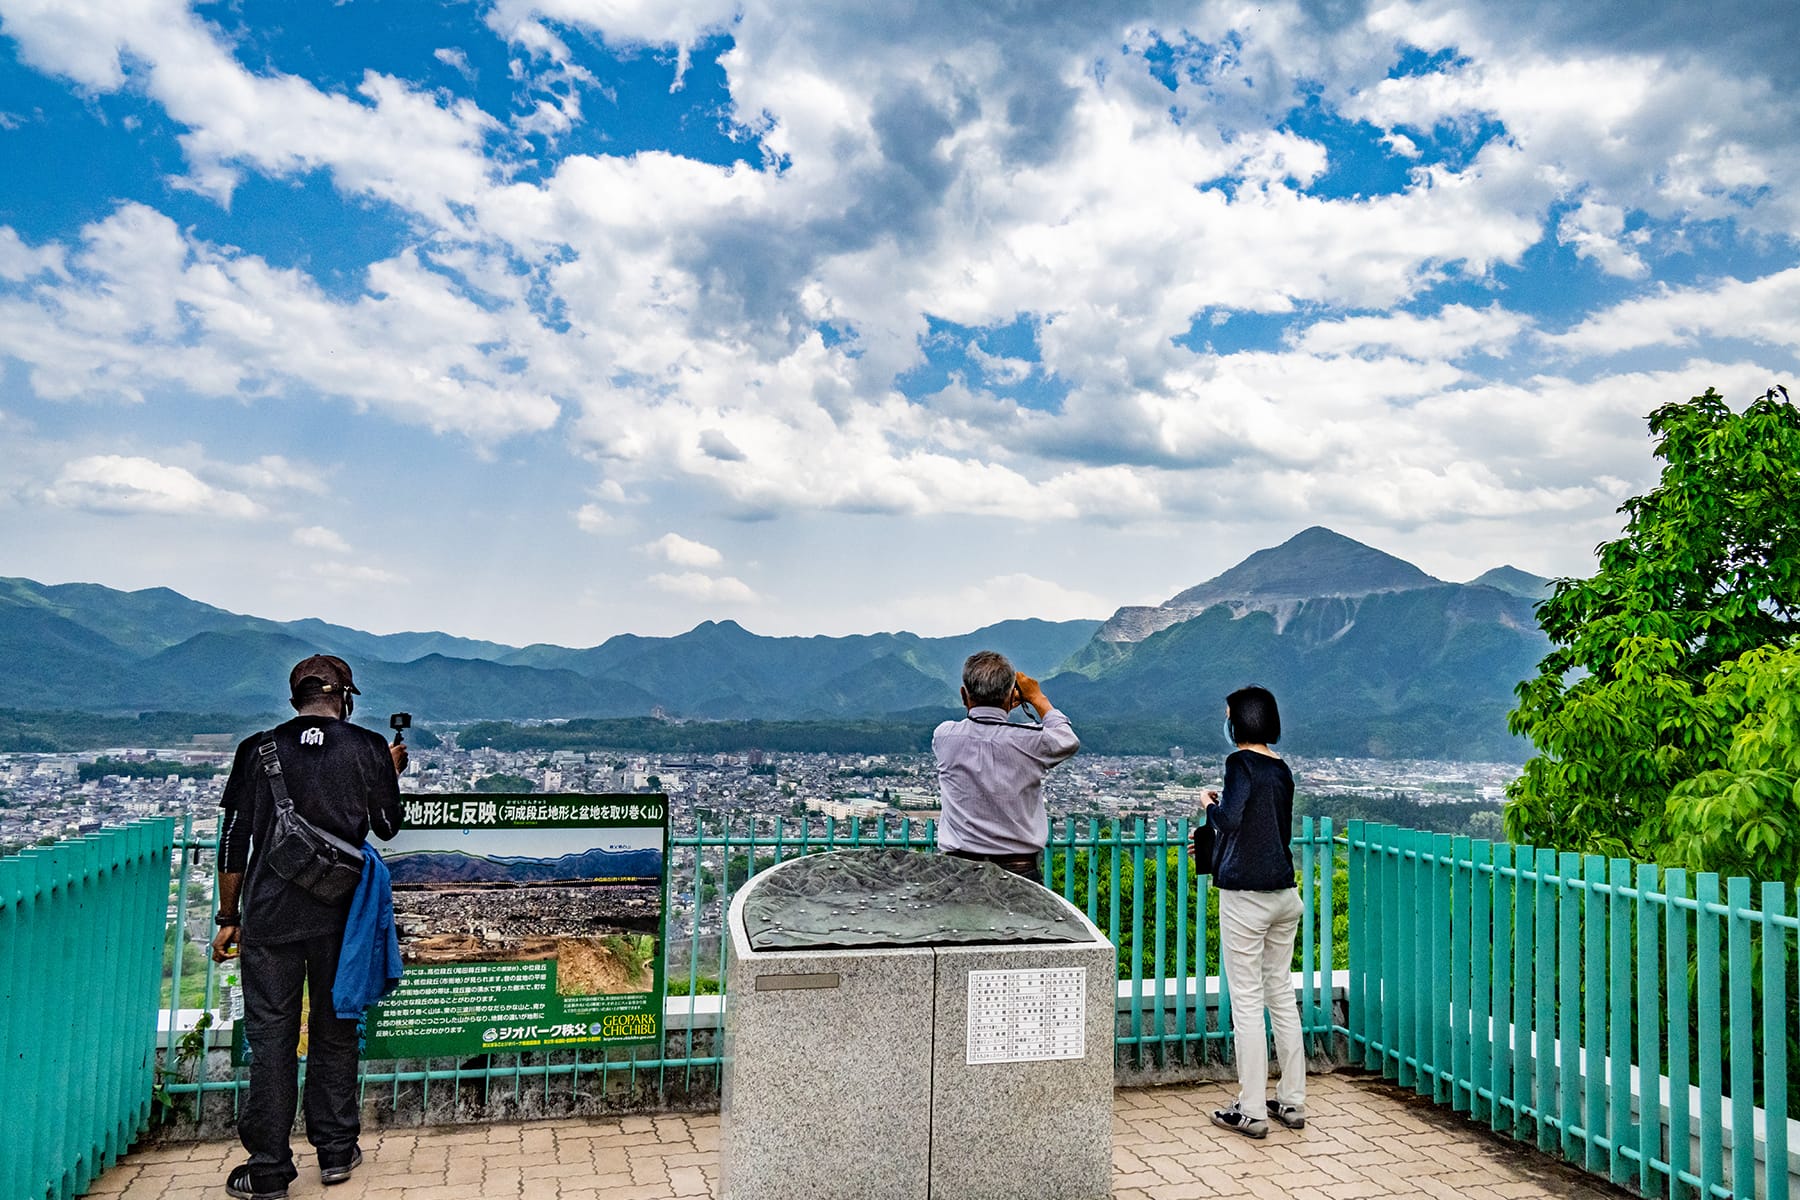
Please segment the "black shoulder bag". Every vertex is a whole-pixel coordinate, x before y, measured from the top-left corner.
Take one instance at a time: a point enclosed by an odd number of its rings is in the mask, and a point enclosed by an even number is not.
[[[263,742],[258,751],[276,805],[271,843],[261,855],[271,870],[325,904],[338,904],[349,898],[361,882],[364,856],[362,849],[322,829],[298,814],[288,793],[272,736]]]
[[[1206,814],[1202,814],[1202,823],[1195,826],[1192,835],[1192,852],[1195,872],[1200,875],[1208,875],[1212,874],[1215,849],[1215,827]]]

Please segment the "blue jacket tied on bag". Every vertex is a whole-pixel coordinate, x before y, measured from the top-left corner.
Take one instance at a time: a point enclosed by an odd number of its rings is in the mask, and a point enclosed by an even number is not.
[[[332,996],[333,1008],[340,1019],[361,1020],[367,1008],[393,991],[402,976],[402,964],[394,918],[390,874],[375,846],[365,843],[363,873],[349,910]]]

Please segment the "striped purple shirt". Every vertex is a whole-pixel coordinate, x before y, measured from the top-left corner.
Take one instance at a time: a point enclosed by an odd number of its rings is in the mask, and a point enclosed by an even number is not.
[[[1048,819],[1041,793],[1042,780],[1054,766],[1076,753],[1080,744],[1067,716],[1054,708],[1044,717],[1041,729],[1006,722],[1006,709],[980,706],[970,709],[968,719],[941,723],[933,733],[933,747],[939,779],[942,812],[937,835],[939,849],[998,855],[1038,853],[1048,839]]]

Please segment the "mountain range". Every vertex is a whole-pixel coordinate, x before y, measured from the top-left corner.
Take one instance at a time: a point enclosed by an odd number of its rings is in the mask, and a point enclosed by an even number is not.
[[[492,855],[478,855],[455,851],[388,852],[384,857],[396,886],[462,882],[526,884],[595,879],[659,881],[661,877],[663,856],[660,850],[648,849],[609,851],[596,848],[551,859]]]
[[[961,661],[976,648],[1000,649],[1080,722],[1156,724],[1183,738],[1214,739],[1225,693],[1252,680],[1276,690],[1296,753],[1465,758],[1515,757],[1522,749],[1504,728],[1514,684],[1530,675],[1547,647],[1532,614],[1550,581],[1507,566],[1463,584],[1438,580],[1403,560],[1317,526],[1157,605],[1122,608],[1106,621],[1012,620],[951,637],[928,638],[904,632],[835,637],[762,637],[731,621],[706,622],[677,637],[616,636],[592,647],[509,646],[430,631],[378,635],[317,620],[282,622],[227,612],[162,588],[127,593],[91,584],[46,584],[0,577],[0,708],[120,713],[143,710],[266,713],[281,709],[286,672],[294,661],[314,652],[338,653],[353,663],[366,711],[409,710],[424,722],[664,715],[694,719],[833,720],[876,717],[928,720],[955,704]]]

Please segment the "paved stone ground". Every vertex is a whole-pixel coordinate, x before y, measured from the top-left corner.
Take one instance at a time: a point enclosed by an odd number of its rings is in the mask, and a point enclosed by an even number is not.
[[[1356,1200],[1363,1197],[1422,1197],[1432,1200],[1618,1200],[1624,1193],[1412,1095],[1368,1078],[1339,1074],[1309,1079],[1309,1123],[1300,1133],[1273,1127],[1267,1141],[1253,1141],[1211,1126],[1208,1113],[1231,1096],[1225,1084],[1124,1089],[1115,1094],[1113,1197],[1117,1200],[1180,1200],[1242,1197],[1251,1200]],[[319,1184],[311,1153],[297,1138],[301,1176],[288,1192],[294,1200],[329,1196],[331,1200],[661,1200],[717,1195],[718,1118],[715,1114],[380,1131],[364,1138],[365,1162],[350,1181],[327,1190]],[[242,1154],[236,1143],[213,1142],[136,1150],[102,1178],[88,1194],[139,1200],[216,1200],[224,1195],[223,1176]]]

